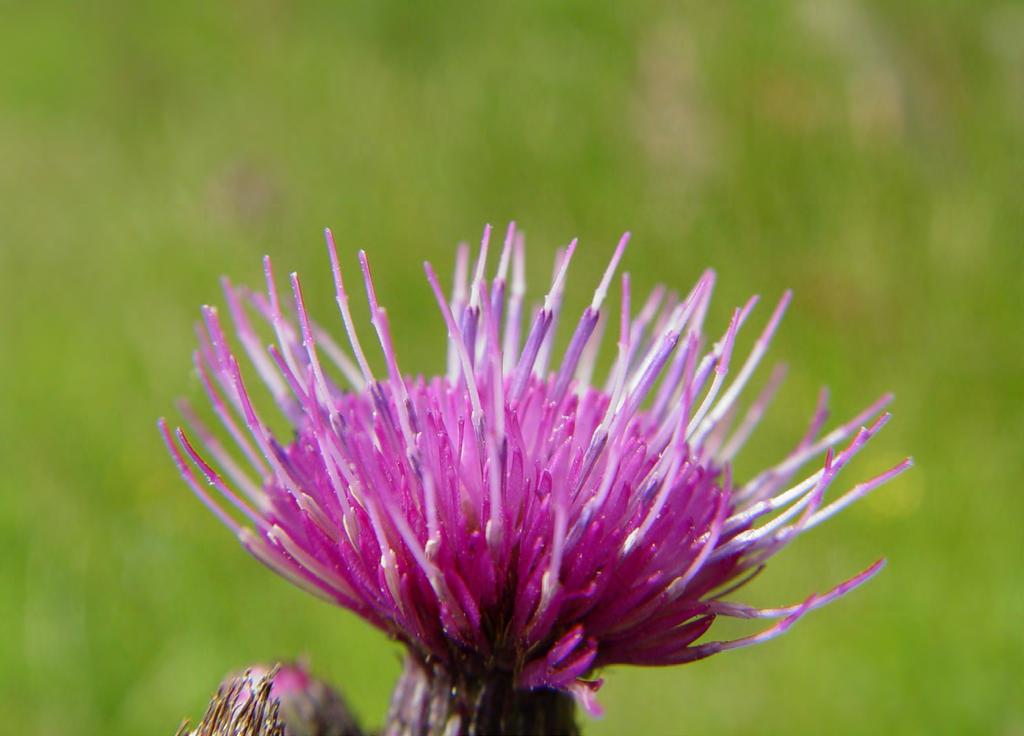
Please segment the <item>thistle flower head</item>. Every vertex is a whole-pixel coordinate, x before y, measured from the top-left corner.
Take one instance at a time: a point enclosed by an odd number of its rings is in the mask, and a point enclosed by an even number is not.
[[[741,400],[791,299],[787,292],[766,318],[748,356],[734,356],[737,334],[753,320],[756,297],[735,310],[723,332],[708,338],[704,324],[715,276],[710,270],[683,296],[659,287],[635,308],[628,275],[621,276],[621,309],[609,315],[604,306],[629,237],[624,235],[559,360],[553,347],[576,241],[558,253],[550,288],[532,312],[526,307],[523,236],[510,225],[493,270],[489,227],[472,267],[468,248],[460,247],[449,297],[429,263],[424,267],[447,333],[448,363],[442,375],[418,376],[400,366],[386,312],[378,300],[366,253],[358,254],[374,332],[383,352],[385,371],[372,371],[349,308],[349,297],[330,232],[326,234],[337,300],[349,346],[347,351],[308,316],[298,276],[292,274],[290,299],[279,293],[267,258],[265,294],[223,285],[238,348],[233,346],[216,309],[204,307],[195,365],[218,418],[235,446],[230,450],[184,405],[187,424],[207,450],[201,456],[184,430],[160,425],[171,454],[190,487],[258,560],[307,591],[352,611],[434,663],[510,673],[519,688],[570,690],[588,704],[596,684],[585,679],[596,669],[613,663],[669,666],[774,638],[808,612],[839,597],[880,570],[881,561],[832,589],[795,604],[762,610],[729,599],[780,548],[908,467],[909,459],[826,502],[826,494],[841,471],[886,424],[888,395],[826,433],[825,393],[806,430],[786,457],[751,478],[734,479],[731,463],[762,417],[784,375],[777,367],[753,401]],[[706,640],[707,631],[718,616],[774,620],[759,633],[732,641]],[[265,385],[294,433],[276,437],[251,394],[256,376]],[[615,362],[603,380],[594,379],[596,355],[605,323],[617,334]],[[276,342],[264,351],[253,320],[264,320]]]

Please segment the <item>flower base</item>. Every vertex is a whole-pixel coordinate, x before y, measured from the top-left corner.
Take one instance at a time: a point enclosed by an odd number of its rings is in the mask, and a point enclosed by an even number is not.
[[[511,673],[499,671],[484,672],[472,676],[454,675],[438,663],[429,663],[412,654],[408,654],[391,700],[387,722],[381,736],[454,736],[547,734],[561,736],[578,736],[579,730],[575,721],[575,702],[569,694],[550,689],[524,690],[516,688]]]

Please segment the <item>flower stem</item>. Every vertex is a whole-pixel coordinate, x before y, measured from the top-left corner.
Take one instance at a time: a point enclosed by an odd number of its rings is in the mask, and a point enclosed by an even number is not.
[[[515,687],[512,673],[499,671],[453,674],[438,663],[428,663],[410,652],[407,656],[390,704],[387,723],[381,736],[468,736],[525,734],[578,736],[579,732],[574,715],[575,706],[572,697],[562,692],[548,689],[522,690]]]

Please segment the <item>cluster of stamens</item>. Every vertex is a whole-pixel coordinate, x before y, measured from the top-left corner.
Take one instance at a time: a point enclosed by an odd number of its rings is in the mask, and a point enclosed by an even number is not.
[[[331,233],[327,238],[337,300],[349,345],[347,351],[308,317],[298,276],[291,274],[291,305],[280,299],[268,257],[265,295],[222,284],[240,351],[232,346],[215,308],[204,307],[195,366],[224,432],[212,432],[186,404],[186,421],[207,451],[204,459],[183,430],[160,425],[171,453],[190,487],[256,558],[300,587],[348,609],[402,641],[423,658],[513,672],[519,687],[568,689],[588,701],[593,687],[585,678],[596,668],[617,663],[669,666],[775,637],[805,613],[859,585],[880,569],[881,561],[831,590],[788,607],[759,609],[727,601],[726,597],[751,579],[777,550],[910,466],[908,459],[825,503],[826,492],[840,472],[887,422],[888,395],[822,436],[826,415],[824,391],[806,433],[780,462],[739,484],[730,467],[774,397],[785,371],[777,366],[759,395],[741,412],[740,399],[768,348],[791,295],[784,294],[738,369],[733,358],[737,336],[752,314],[757,297],[735,310],[723,335],[709,345],[702,330],[716,275],[707,270],[689,293],[680,297],[658,286],[634,314],[628,274],[622,276],[616,359],[603,383],[593,382],[598,349],[607,317],[603,306],[629,238],[622,237],[559,362],[553,363],[555,335],[575,241],[558,253],[550,289],[526,321],[523,237],[510,225],[493,276],[486,275],[491,232],[487,227],[471,274],[469,248],[459,248],[453,291],[446,296],[431,265],[425,266],[448,336],[447,371],[430,379],[401,372],[385,308],[379,304],[366,253],[358,254],[373,327],[383,352],[386,375],[375,375],[360,342]],[[259,412],[237,356],[243,353],[294,430],[294,437],[279,441]],[[731,641],[700,641],[717,616],[778,620],[762,632]],[[268,324],[276,342],[265,349],[251,317]],[[812,473],[798,476],[804,465],[824,456]],[[226,433],[235,443],[230,450],[218,438]]]

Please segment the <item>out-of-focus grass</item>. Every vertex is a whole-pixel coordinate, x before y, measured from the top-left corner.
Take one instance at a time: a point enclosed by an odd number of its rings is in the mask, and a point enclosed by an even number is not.
[[[894,388],[896,420],[856,470],[865,474],[912,452],[914,471],[794,546],[749,591],[755,603],[791,602],[885,555],[892,563],[878,580],[766,646],[678,669],[608,671],[604,720],[586,723],[587,733],[1024,733],[1024,546],[1022,532],[1024,201],[1024,11],[1012,2],[808,2],[745,5],[569,2],[496,6],[318,3],[25,3],[6,8],[0,30],[0,570],[0,707],[6,732],[24,734],[170,733],[183,715],[198,715],[221,674],[246,662],[305,652],[319,672],[343,684],[366,723],[381,722],[398,650],[352,616],[312,600],[255,565],[185,490],[165,457],[153,424],[178,394],[199,395],[188,361],[198,304],[218,299],[217,274],[254,283],[263,252],[304,274],[312,307],[326,319],[333,309],[319,228],[332,225],[346,249],[369,248],[407,366],[429,371],[440,362],[442,329],[420,274],[423,258],[447,264],[455,240],[476,238],[483,223],[517,218],[529,232],[536,284],[554,247],[579,234],[584,246],[570,282],[580,304],[622,229],[636,233],[627,265],[637,283],[687,285],[709,263],[721,272],[715,319],[752,291],[772,296],[791,285],[798,295],[773,352],[791,363],[789,384],[740,473],[771,457],[797,434],[822,380],[832,387],[837,417]]]

